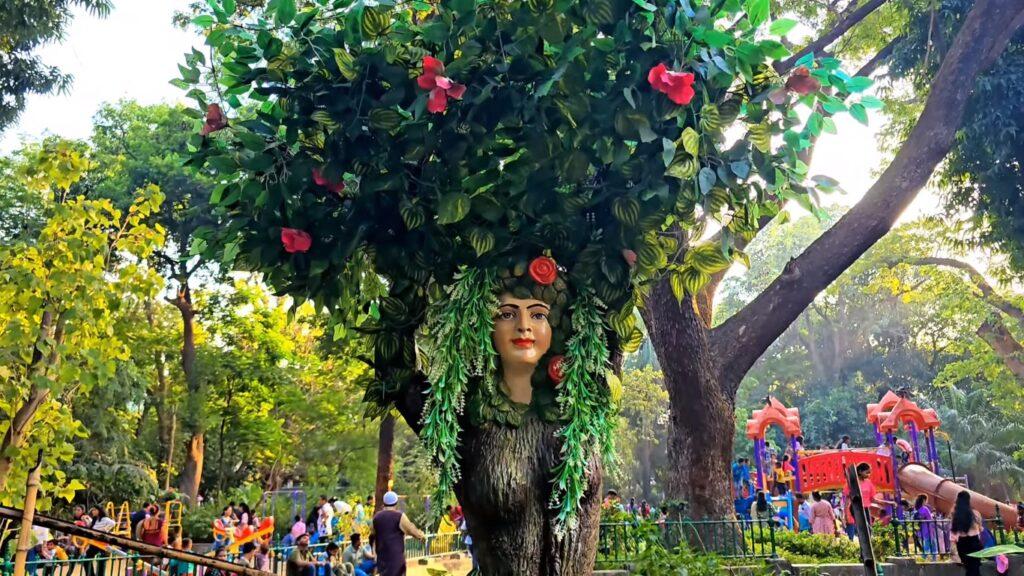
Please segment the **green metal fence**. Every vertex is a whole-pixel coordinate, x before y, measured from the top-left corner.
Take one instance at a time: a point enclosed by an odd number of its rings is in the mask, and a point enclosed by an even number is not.
[[[671,550],[683,544],[698,552],[715,554],[724,558],[767,558],[776,556],[775,541],[775,523],[768,520],[747,521],[725,520],[684,520],[659,523],[641,522],[601,523],[596,564],[598,568],[619,566],[631,562],[649,546],[662,546]]]

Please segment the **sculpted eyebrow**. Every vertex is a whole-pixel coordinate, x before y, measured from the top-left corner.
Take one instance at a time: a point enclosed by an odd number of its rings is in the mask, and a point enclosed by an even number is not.
[[[536,303],[536,304],[529,305],[527,309],[531,309],[539,307],[544,309],[549,311],[550,307],[546,304],[542,303]]]

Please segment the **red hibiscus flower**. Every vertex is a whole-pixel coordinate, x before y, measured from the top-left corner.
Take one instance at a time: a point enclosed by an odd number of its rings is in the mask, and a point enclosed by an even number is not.
[[[800,95],[806,95],[818,91],[821,86],[820,80],[810,75],[809,69],[804,66],[795,68],[785,84],[785,88],[790,91]]]
[[[227,120],[219,104],[214,103],[208,105],[204,125],[202,126],[200,134],[205,136],[227,127]]]
[[[693,86],[695,78],[693,73],[676,72],[668,70],[665,64],[661,63],[649,70],[648,81],[654,89],[667,95],[670,100],[680,105],[685,105],[690,103],[695,94]]]
[[[453,98],[457,100],[461,100],[466,90],[466,86],[455,82],[444,76],[444,66],[441,61],[427,54],[423,59],[423,73],[417,77],[417,83],[420,88],[430,91],[427,108],[430,113],[442,113],[446,110],[448,98]]]
[[[305,231],[292,228],[282,228],[281,233],[281,241],[286,252],[291,253],[305,253],[310,249],[312,242],[311,236]]]
[[[346,186],[344,182],[332,182],[327,179],[319,168],[313,168],[312,173],[315,184],[325,187],[333,193],[340,194],[344,191]]]
[[[555,355],[550,359],[547,370],[548,376],[555,384],[559,384],[563,382],[564,378],[563,366],[564,364],[564,356],[560,355]]]
[[[541,256],[534,259],[529,265],[528,272],[532,279],[539,284],[544,285],[549,285],[553,283],[557,276],[557,267],[556,263],[551,257]]]

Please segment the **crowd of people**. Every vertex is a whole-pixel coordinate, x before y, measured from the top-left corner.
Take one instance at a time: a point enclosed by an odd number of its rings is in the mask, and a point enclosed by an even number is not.
[[[427,544],[427,536],[398,508],[399,498],[395,492],[389,491],[383,496],[381,509],[375,510],[373,497],[352,504],[339,499],[322,496],[308,517],[296,516],[280,547],[271,549],[269,537],[237,544],[230,536],[255,529],[262,521],[248,505],[232,503],[225,506],[215,523],[215,537],[210,553],[215,558],[250,568],[271,572],[275,553],[283,554],[286,576],[398,576],[405,573],[405,544],[407,536]],[[178,529],[169,530],[164,512],[158,504],[146,502],[125,521],[109,517],[101,507],[74,507],[71,519],[75,525],[102,532],[118,532],[150,545],[188,552],[193,551],[193,542]],[[53,574],[59,562],[75,559],[84,559],[81,576],[102,576],[107,573],[107,563],[113,558],[110,546],[95,540],[54,533],[37,526],[33,531],[33,545],[27,556],[33,573],[40,572],[45,576]],[[148,561],[153,572],[169,576],[231,576],[232,572],[210,567],[198,568],[194,563],[172,558],[154,558]],[[471,546],[461,508],[448,506],[438,530],[463,539]],[[318,541],[322,546],[312,547]]]

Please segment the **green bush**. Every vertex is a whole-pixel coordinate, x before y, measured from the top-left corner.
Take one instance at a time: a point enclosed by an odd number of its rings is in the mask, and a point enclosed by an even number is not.
[[[802,532],[797,533],[780,529],[773,532],[774,536],[777,555],[795,564],[856,563],[860,561],[859,546],[845,538],[839,538]],[[754,535],[751,540],[757,544],[767,543],[770,537],[768,533]]]

